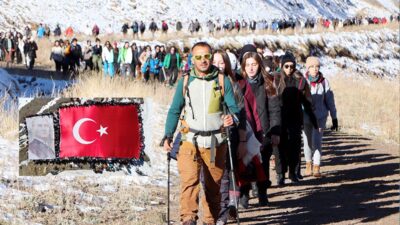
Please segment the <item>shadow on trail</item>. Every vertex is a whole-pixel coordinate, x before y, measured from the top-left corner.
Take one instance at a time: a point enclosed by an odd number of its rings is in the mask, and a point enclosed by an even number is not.
[[[354,168],[328,171],[324,172],[324,177],[320,179],[308,179],[301,181],[298,185],[301,190],[285,190],[285,186],[277,192],[269,195],[270,197],[294,194],[299,198],[293,199],[289,197],[280,201],[272,201],[268,207],[263,208],[253,207],[241,212],[241,221],[256,225],[267,224],[317,224],[338,223],[353,220],[372,223],[390,215],[398,213],[398,199],[398,185],[399,179],[383,180],[386,176],[392,176],[399,173],[399,163],[393,161],[399,157],[385,153],[380,149],[371,148],[370,139],[354,135],[327,132],[324,141],[324,158],[323,165],[330,166],[346,165],[355,164]],[[245,212],[255,212],[260,211],[259,217],[246,217]],[[274,213],[268,213],[274,209],[283,209],[284,212]],[[396,200],[387,200],[395,196]],[[326,187],[329,183],[332,187]]]

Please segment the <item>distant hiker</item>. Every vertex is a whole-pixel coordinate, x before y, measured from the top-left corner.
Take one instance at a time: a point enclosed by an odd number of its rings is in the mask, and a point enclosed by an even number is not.
[[[162,31],[165,35],[168,31],[168,25],[166,21],[164,19],[162,22],[161,28],[162,26]]]
[[[146,27],[146,26],[144,22],[142,21],[141,20],[139,27],[142,38],[143,36],[144,31],[145,33]]]
[[[328,80],[324,77],[320,71],[320,60],[316,57],[307,57],[306,64],[307,71],[305,75],[311,92],[313,108],[313,111],[316,117],[318,124],[318,129],[315,129],[307,113],[304,113],[304,127],[303,138],[304,154],[306,162],[306,169],[304,174],[307,176],[313,175],[315,177],[321,177],[320,169],[322,153],[322,141],[323,131],[325,128],[328,115],[329,113],[332,119],[332,124],[331,130],[338,131],[338,123],[334,95],[330,87]]]
[[[39,39],[43,38],[45,34],[45,30],[44,26],[40,23],[40,24],[37,31],[37,36]]]
[[[132,51],[130,47],[129,42],[125,42],[123,47],[119,50],[118,62],[120,65],[121,75],[128,77],[132,74],[131,67],[130,65],[132,61]]]
[[[131,46],[132,54],[132,58],[131,67],[133,78],[136,78],[137,67],[139,66],[139,51],[138,51],[136,43],[132,43]]]
[[[118,62],[119,52],[120,54],[120,49],[118,48],[118,44],[115,40],[112,45],[113,49],[112,48],[113,56],[113,63],[114,75],[120,74],[120,68],[121,70],[120,63]]]
[[[63,74],[66,75],[68,74],[69,67],[71,59],[71,46],[69,40],[65,40],[64,42],[63,49],[64,54],[63,67]]]
[[[25,55],[23,54],[24,50],[23,49],[26,39],[26,38],[22,36],[22,34],[18,32],[17,35],[16,42],[16,46],[17,62],[18,64],[25,63]]]
[[[152,19],[150,24],[149,26],[149,30],[150,30],[152,34],[152,38],[154,38],[154,34],[158,29],[157,25],[154,20],[155,19]]]
[[[83,54],[83,59],[85,63],[85,67],[84,70],[87,70],[89,68],[91,70],[93,70],[93,62],[92,58],[93,52],[93,48],[90,40],[87,40],[87,42],[85,46],[84,45]]]
[[[279,97],[281,102],[281,133],[279,149],[274,149],[275,161],[275,168],[277,175],[277,181],[279,186],[285,185],[285,173],[289,170],[289,178],[293,183],[297,183],[302,178],[300,171],[301,136],[303,123],[303,107],[305,113],[307,113],[314,128],[318,130],[318,125],[312,108],[310,91],[307,82],[300,72],[296,70],[296,62],[294,57],[291,53],[287,53],[281,57],[281,71],[273,73],[274,79],[274,83],[277,88]]]
[[[200,190],[200,169],[203,168],[204,184],[205,182],[204,193],[201,200],[203,208],[203,224],[215,224],[218,218],[221,197],[220,192],[220,183],[225,168],[227,145],[225,138],[221,134],[223,128],[234,125],[233,117],[238,118],[239,114],[239,110],[236,104],[232,87],[229,78],[220,73],[218,68],[211,65],[212,53],[212,49],[206,42],[198,42],[192,48],[194,67],[189,74],[179,80],[173,100],[168,113],[165,128],[165,134],[163,141],[165,150],[170,151],[173,143],[173,135],[177,127],[182,110],[185,112],[184,115],[185,133],[183,133],[177,160],[180,177],[180,219],[184,225],[193,225],[197,224],[198,201]],[[222,110],[224,102],[226,104],[229,114],[224,116]]]
[[[163,65],[167,73],[167,77],[169,77],[169,85],[172,86],[175,84],[178,77],[179,70],[181,69],[182,65],[182,60],[180,54],[177,52],[175,47],[173,46],[171,46],[169,52],[165,57]]]
[[[97,71],[98,73],[101,70],[102,66],[102,49],[101,42],[99,38],[96,38],[96,43],[92,48],[92,59],[93,69]]]
[[[7,63],[14,63],[14,60],[16,47],[14,39],[11,33],[8,33],[6,38],[3,41],[3,49],[5,53],[5,59]]]
[[[139,25],[137,21],[135,21],[132,23],[131,30],[132,28],[133,38],[139,38],[138,34],[139,30]]]
[[[60,43],[57,39],[54,43],[54,46],[53,46],[51,51],[50,60],[54,60],[55,64],[56,71],[59,72],[61,71],[64,58],[64,53],[63,49],[60,45]]]
[[[97,24],[95,24],[92,29],[92,36],[97,37],[99,35],[100,31],[99,26],[98,28]]]
[[[127,33],[129,28],[128,23],[124,23],[121,29],[122,32],[125,37]]]
[[[38,47],[33,37],[30,37],[28,41],[25,43],[24,48],[24,53],[26,56],[26,65],[29,70],[32,70],[34,67],[35,60],[37,55],[36,54],[37,49],[38,51]]]
[[[176,24],[176,31],[179,32],[181,31],[183,27],[181,21],[178,21]]]
[[[70,51],[71,55],[70,62],[70,69],[72,69],[77,72],[78,71],[79,71],[81,61],[83,58],[82,49],[78,42],[76,38],[73,38],[71,44]]]
[[[49,38],[51,33],[50,27],[46,24],[45,27],[45,33],[44,33],[47,38]]]
[[[60,27],[58,23],[56,26],[56,27],[53,32],[54,36],[58,37],[62,35],[61,34],[62,32]]]
[[[113,48],[110,42],[111,41],[106,41],[103,49],[102,50],[102,59],[104,67],[103,66],[103,71],[105,76],[109,75],[112,78],[114,75],[114,57]]]
[[[73,28],[70,26],[66,29],[65,33],[66,37],[72,37],[74,34]]]

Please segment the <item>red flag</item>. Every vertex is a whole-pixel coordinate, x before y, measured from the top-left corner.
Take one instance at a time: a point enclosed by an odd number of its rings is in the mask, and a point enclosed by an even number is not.
[[[141,137],[137,105],[102,105],[82,106],[61,108],[59,111],[60,119],[60,158],[69,157],[88,157],[111,158],[134,158],[138,159],[140,155]]]

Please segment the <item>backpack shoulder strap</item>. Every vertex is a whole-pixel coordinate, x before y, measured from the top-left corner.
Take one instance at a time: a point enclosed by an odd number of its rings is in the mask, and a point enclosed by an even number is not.
[[[218,76],[218,84],[220,87],[221,95],[224,96],[224,79],[225,75],[221,73],[219,73]]]
[[[183,75],[183,88],[182,90],[183,92],[182,91],[183,95],[184,98],[188,89],[189,78],[189,74],[187,73]]]

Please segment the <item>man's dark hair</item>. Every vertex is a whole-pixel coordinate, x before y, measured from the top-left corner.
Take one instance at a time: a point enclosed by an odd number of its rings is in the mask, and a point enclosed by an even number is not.
[[[194,48],[199,47],[205,47],[209,48],[210,52],[212,52],[212,47],[206,42],[198,42],[196,43],[195,43],[191,49],[191,52],[193,52]]]

